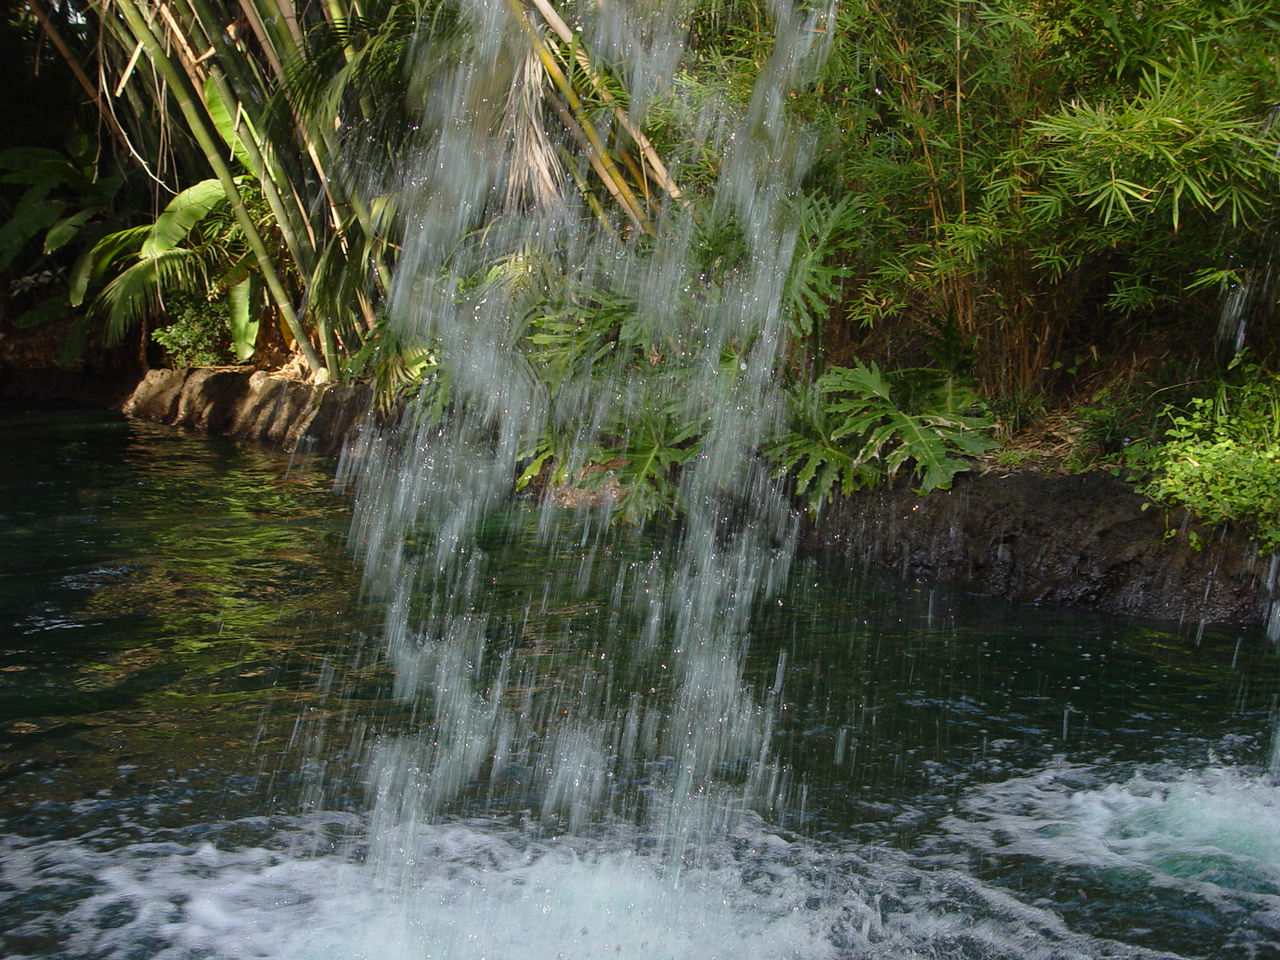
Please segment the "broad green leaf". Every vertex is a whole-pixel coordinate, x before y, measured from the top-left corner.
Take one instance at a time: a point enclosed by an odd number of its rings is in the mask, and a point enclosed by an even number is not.
[[[89,318],[87,313],[81,312],[73,321],[69,328],[59,352],[58,363],[65,366],[73,363],[80,358],[87,340],[89,328]]]
[[[48,148],[34,147],[15,147],[0,151],[0,169],[15,171],[20,171],[28,169],[41,163],[56,162],[66,164],[66,159],[60,152]]]
[[[237,131],[235,108],[228,104],[218,91],[211,75],[204,83],[204,96],[209,115],[223,141],[228,145],[234,157],[245,170],[258,174]],[[245,114],[241,112],[239,120],[250,136],[256,139],[257,135]]]
[[[250,275],[240,282],[230,287],[227,292],[230,313],[229,322],[233,348],[237,360],[246,361],[254,354],[259,327],[259,322],[257,314],[258,300],[254,277]]]
[[[227,198],[221,183],[216,179],[208,179],[182,191],[172,199],[149,230],[141,248],[141,257],[153,258],[173,249],[190,234],[191,230],[219,204]]]
[[[0,169],[10,171],[0,176],[0,182],[27,184],[43,188],[46,192],[79,178],[79,173],[66,157],[56,151],[43,148],[14,148],[0,152]]]
[[[59,295],[46,299],[36,306],[26,311],[14,321],[15,328],[22,329],[33,327],[51,320],[56,320],[65,317],[69,311],[69,306],[65,298]]]
[[[50,200],[46,198],[47,189],[34,188],[26,193],[17,205],[11,218],[0,227],[0,271],[6,269],[22,251],[28,242],[58,220],[66,206],[63,202]]]
[[[49,254],[55,252],[76,236],[81,227],[99,210],[95,208],[85,208],[62,219],[53,225],[45,235],[44,246],[44,253]]]

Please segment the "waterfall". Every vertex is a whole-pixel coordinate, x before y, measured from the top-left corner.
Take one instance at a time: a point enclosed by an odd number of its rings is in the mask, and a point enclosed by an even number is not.
[[[788,776],[773,763],[769,742],[777,691],[750,690],[742,679],[752,608],[782,585],[794,550],[797,519],[757,451],[783,415],[778,368],[785,354],[784,285],[797,235],[789,204],[807,167],[808,142],[786,119],[785,94],[826,54],[816,20],[776,4],[777,40],[744,116],[730,119],[713,105],[700,107],[698,125],[725,150],[713,209],[700,215],[737,224],[745,251],[741,266],[709,284],[697,263],[698,220],[678,203],[669,202],[654,219],[651,239],[609,231],[564,184],[561,163],[536,162],[538,190],[529,185],[530,154],[545,157],[551,145],[539,126],[527,30],[503,0],[476,0],[465,7],[475,53],[447,69],[435,63],[422,121],[423,141],[395,185],[410,229],[397,273],[390,316],[400,340],[434,344],[441,366],[394,426],[365,433],[348,452],[345,467],[357,490],[355,532],[369,589],[387,602],[386,643],[402,696],[423,719],[418,732],[377,742],[370,761],[376,835],[391,871],[405,834],[440,815],[464,792],[487,780],[491,797],[513,779],[533,802],[535,820],[575,831],[619,820],[644,827],[645,844],[685,860],[751,810],[767,808],[789,789]],[[489,576],[480,531],[510,500],[518,464],[547,425],[566,442],[555,454],[568,483],[580,483],[588,451],[605,429],[660,433],[668,419],[697,421],[702,440],[671,491],[684,510],[663,565],[617,561],[615,602],[628,621],[644,627],[616,641],[663,679],[663,690],[614,690],[608,660],[571,693],[541,696],[537,665],[490,652]],[[552,287],[611,292],[630,303],[631,322],[654,353],[648,363],[594,364],[548,387],[524,351],[530,305]],[[586,31],[619,58],[640,99],[661,85],[652,68],[679,53],[674,17],[660,12],[648,23],[623,20],[605,7]],[[610,561],[603,549],[618,497],[603,496],[599,505],[576,514],[583,569]],[[567,536],[557,518],[566,512],[544,496],[542,525],[548,550]]]

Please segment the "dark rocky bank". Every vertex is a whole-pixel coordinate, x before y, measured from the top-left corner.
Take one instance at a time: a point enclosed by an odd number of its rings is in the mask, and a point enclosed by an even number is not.
[[[909,579],[952,582],[976,593],[1021,603],[1083,606],[1114,613],[1189,623],[1264,624],[1272,614],[1276,573],[1271,556],[1260,556],[1248,539],[1232,529],[1195,527],[1183,512],[1153,507],[1121,480],[1104,473],[1066,475],[1046,472],[997,470],[958,476],[951,490],[919,497],[904,483],[858,493],[828,506],[817,524],[808,523],[804,542],[812,547],[836,552],[864,572],[889,572]],[[128,416],[295,449],[334,453],[370,406],[369,389],[359,386],[316,386],[259,372],[231,369],[150,370],[121,407]],[[1180,531],[1194,528],[1204,544],[1197,551]]]
[[[1197,526],[1184,510],[1167,510],[1151,504],[1123,480],[1101,472],[1072,475],[1038,472],[995,471],[957,476],[951,489],[919,497],[904,483],[856,494],[833,504],[807,532],[808,542],[834,550],[868,570],[889,570],[909,579],[951,581],[979,594],[1021,603],[1082,606],[1119,614],[1191,623],[1264,624],[1271,613],[1276,575],[1272,556],[1261,556],[1250,540],[1231,528]],[[1192,529],[1201,539],[1201,549],[1194,549],[1186,532]]]

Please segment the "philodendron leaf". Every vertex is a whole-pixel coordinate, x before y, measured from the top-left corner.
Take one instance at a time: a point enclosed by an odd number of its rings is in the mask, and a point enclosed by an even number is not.
[[[12,215],[8,221],[0,225],[0,270],[7,269],[27,242],[58,220],[66,206],[62,201],[48,200],[44,189],[34,188],[27,192],[17,204]]]
[[[189,235],[192,229],[220,203],[227,198],[221,182],[215,179],[208,179],[182,191],[173,198],[161,213],[146,235],[140,253],[143,258],[154,258],[172,249]]]
[[[904,410],[893,396],[890,381],[875,364],[856,361],[854,368],[834,367],[818,381],[818,389],[825,397],[825,415],[832,423],[830,441],[847,443],[855,466],[877,461],[890,479],[909,461],[912,475],[920,479],[920,493],[949,486],[956,473],[969,469],[969,464],[957,455],[978,456],[995,446],[987,435],[991,422],[983,417],[967,416],[955,412],[955,406],[967,406],[978,399],[966,387],[945,383],[931,390],[915,390],[922,398],[924,408],[916,412]]]

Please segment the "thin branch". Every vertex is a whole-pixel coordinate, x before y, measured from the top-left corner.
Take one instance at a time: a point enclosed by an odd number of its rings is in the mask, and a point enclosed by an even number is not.
[[[29,8],[37,19],[42,28],[66,63],[77,81],[94,103],[98,113],[123,148],[130,150],[127,138],[112,112],[106,107],[100,90],[90,79],[74,53],[64,39],[49,15],[38,0],[27,0]]]

